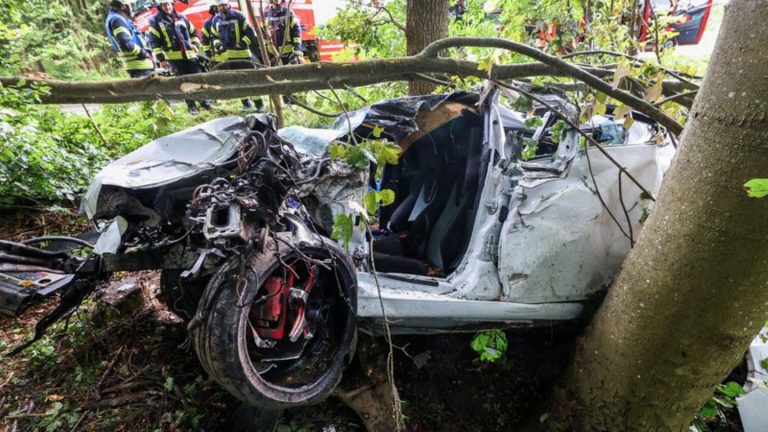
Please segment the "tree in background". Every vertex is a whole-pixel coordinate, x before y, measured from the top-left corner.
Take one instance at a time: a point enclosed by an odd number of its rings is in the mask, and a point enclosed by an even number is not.
[[[407,20],[406,29],[407,55],[413,55],[418,53],[430,43],[448,36],[448,21],[449,4],[448,0],[407,0]],[[423,80],[416,80],[409,83],[409,95],[416,95],[429,94],[437,88],[436,84]]]

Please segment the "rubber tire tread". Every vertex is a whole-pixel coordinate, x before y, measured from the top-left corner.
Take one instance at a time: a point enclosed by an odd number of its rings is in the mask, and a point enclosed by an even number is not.
[[[279,390],[267,395],[252,386],[239,359],[238,340],[239,313],[237,292],[225,286],[216,288],[240,262],[234,256],[213,276],[204,293],[198,309],[198,315],[204,317],[200,325],[192,329],[191,333],[196,352],[201,363],[206,372],[234,397],[248,404],[268,408],[283,409],[298,406],[316,404],[327,398],[340,381],[344,371],[353,358],[357,340],[356,311],[353,315],[352,335],[342,335],[342,345],[339,350],[345,350],[343,365],[333,364],[331,373],[324,375],[320,381],[308,387],[307,396],[293,397],[280,396]],[[355,311],[357,306],[357,287],[354,264],[344,251],[329,239],[325,239],[323,247],[329,250],[351,272],[351,283],[346,284],[346,295]],[[250,257],[253,267],[259,269],[266,268],[272,256],[270,253],[255,254]],[[292,251],[286,245],[280,244],[278,253],[284,255]],[[267,252],[274,252],[274,246],[267,248]]]

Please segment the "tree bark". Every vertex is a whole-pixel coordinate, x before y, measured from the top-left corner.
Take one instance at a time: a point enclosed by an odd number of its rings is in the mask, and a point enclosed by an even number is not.
[[[732,0],[727,9],[714,52],[702,87],[694,103],[677,154],[665,178],[657,204],[621,272],[583,338],[579,341],[571,370],[564,381],[567,388],[557,393],[552,408],[569,430],[588,431],[628,431],[685,430],[715,388],[737,364],[768,316],[768,199],[748,198],[742,185],[749,179],[768,176],[768,87],[764,69],[768,61],[768,1]]]
[[[449,0],[407,0],[406,42],[408,55],[416,55],[431,43],[448,36],[449,14]],[[428,94],[436,90],[437,84],[424,80],[409,81],[409,95],[416,95]]]

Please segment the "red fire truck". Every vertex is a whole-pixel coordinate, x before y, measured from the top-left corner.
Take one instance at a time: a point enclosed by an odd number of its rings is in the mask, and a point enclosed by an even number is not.
[[[313,0],[292,0],[292,9],[302,28],[302,39],[307,57],[313,61],[332,61],[334,55],[340,53],[344,47],[340,41],[331,41],[319,40],[315,33],[315,17]],[[199,31],[202,27],[204,21],[208,19],[209,2],[205,0],[181,0],[174,3],[174,8],[181,14],[187,17],[190,21]],[[154,0],[139,0],[134,7],[134,22],[140,31],[145,32],[148,28],[150,18],[157,12]],[[269,0],[251,0],[254,12],[258,17],[261,13],[262,4],[265,10],[269,5]],[[234,9],[242,11],[248,17],[246,0],[230,0],[229,2]]]

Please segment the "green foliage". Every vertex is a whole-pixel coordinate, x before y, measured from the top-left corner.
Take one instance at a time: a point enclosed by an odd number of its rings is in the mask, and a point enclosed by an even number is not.
[[[210,113],[197,117],[188,116],[179,103],[178,113],[163,100],[136,104],[104,105],[93,114],[94,121],[105,135],[106,145],[85,115],[63,113],[57,106],[37,104],[47,89],[20,89],[0,87],[0,150],[0,204],[11,204],[23,201],[30,201],[48,204],[75,200],[76,196],[83,192],[100,168],[112,160],[122,156],[155,138],[168,134],[218,115]]]
[[[479,354],[481,361],[494,362],[502,358],[508,346],[508,342],[506,334],[502,330],[495,329],[478,332],[471,342],[472,349]]]
[[[383,58],[401,56],[406,54],[405,33],[400,27],[406,24],[406,0],[393,0],[386,2],[386,10],[375,8],[368,2],[348,1],[328,23],[318,31],[318,37],[326,39],[339,39],[348,43],[355,55],[364,58]],[[394,25],[393,20],[398,23]]]
[[[366,193],[363,198],[363,201],[365,208],[369,215],[375,215],[379,205],[386,206],[392,204],[395,198],[395,193],[390,189],[385,189],[380,191],[372,190]]]
[[[366,169],[370,163],[375,163],[377,168],[375,175],[377,180],[381,178],[384,166],[388,164],[395,165],[398,163],[398,159],[401,149],[395,144],[382,140],[367,140],[353,145],[340,143],[333,143],[329,145],[328,150],[329,155],[332,160],[342,160],[348,164],[360,170]]]
[[[743,185],[746,190],[749,197],[758,198],[762,198],[768,195],[768,178],[756,178],[748,181]]]
[[[521,152],[521,156],[522,160],[526,161],[535,157],[538,147],[538,141],[531,138],[524,137],[523,140],[523,148]]]
[[[0,58],[0,75],[15,75],[26,72],[42,72],[49,76],[62,79],[93,78],[94,74],[111,76],[119,73],[120,69],[103,29],[103,18],[106,14],[105,3],[95,2],[31,0],[16,2],[0,2],[0,48],[3,54]]]
[[[736,398],[741,395],[745,394],[742,386],[735,382],[731,381],[723,385],[723,384],[718,385],[714,395],[706,403],[698,415],[704,419],[707,419],[724,416],[723,410],[731,409],[737,406]]]
[[[345,249],[349,247],[349,243],[353,235],[354,221],[352,216],[345,214],[339,214],[335,220],[332,229],[331,238],[335,240],[342,240]]]

